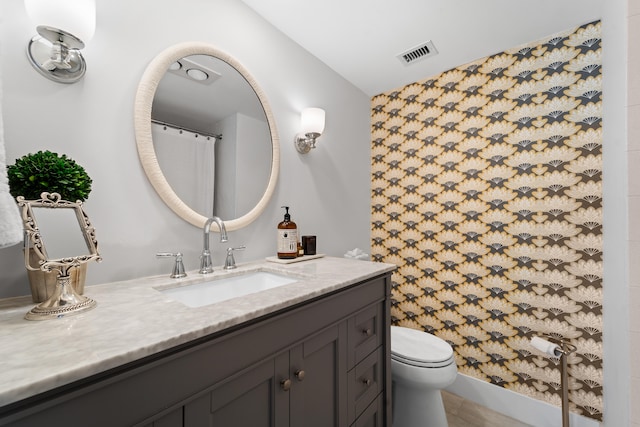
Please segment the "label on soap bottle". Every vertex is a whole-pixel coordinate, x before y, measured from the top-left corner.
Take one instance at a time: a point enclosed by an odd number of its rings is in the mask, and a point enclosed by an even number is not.
[[[278,247],[277,249],[278,253],[283,253],[292,254],[296,256],[298,251],[297,247],[298,241],[297,229],[278,229]]]

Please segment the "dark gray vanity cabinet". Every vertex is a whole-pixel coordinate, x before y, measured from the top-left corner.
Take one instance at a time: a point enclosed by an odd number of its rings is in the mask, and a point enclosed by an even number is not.
[[[226,427],[297,426],[310,427],[391,426],[390,319],[389,308],[390,274],[386,274],[317,298],[124,366],[0,409],[0,425],[25,426],[81,426]]]
[[[345,368],[346,345],[346,324],[331,326],[315,336],[292,348],[235,375],[215,385],[204,395],[184,405],[184,423],[170,424],[174,426],[196,427],[213,426],[265,426],[346,426],[346,377],[338,374]]]

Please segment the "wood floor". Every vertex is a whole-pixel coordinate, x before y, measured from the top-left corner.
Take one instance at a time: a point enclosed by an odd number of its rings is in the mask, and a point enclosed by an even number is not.
[[[493,411],[487,408],[448,392],[442,390],[442,395],[446,412],[449,427],[531,427],[530,425],[521,422]]]

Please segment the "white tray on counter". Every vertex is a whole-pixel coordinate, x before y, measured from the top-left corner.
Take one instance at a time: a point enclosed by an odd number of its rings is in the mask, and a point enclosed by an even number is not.
[[[313,255],[303,255],[305,256],[289,259],[280,259],[276,256],[267,257],[265,258],[267,261],[282,264],[288,264],[300,262],[324,257],[326,254],[317,254]]]

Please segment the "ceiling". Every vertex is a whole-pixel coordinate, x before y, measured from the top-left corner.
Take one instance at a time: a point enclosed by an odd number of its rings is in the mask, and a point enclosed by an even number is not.
[[[601,18],[605,0],[323,0],[319,1],[301,0],[241,0],[277,28],[369,96],[392,90],[467,63]],[[405,65],[395,56],[431,39],[439,54]]]

